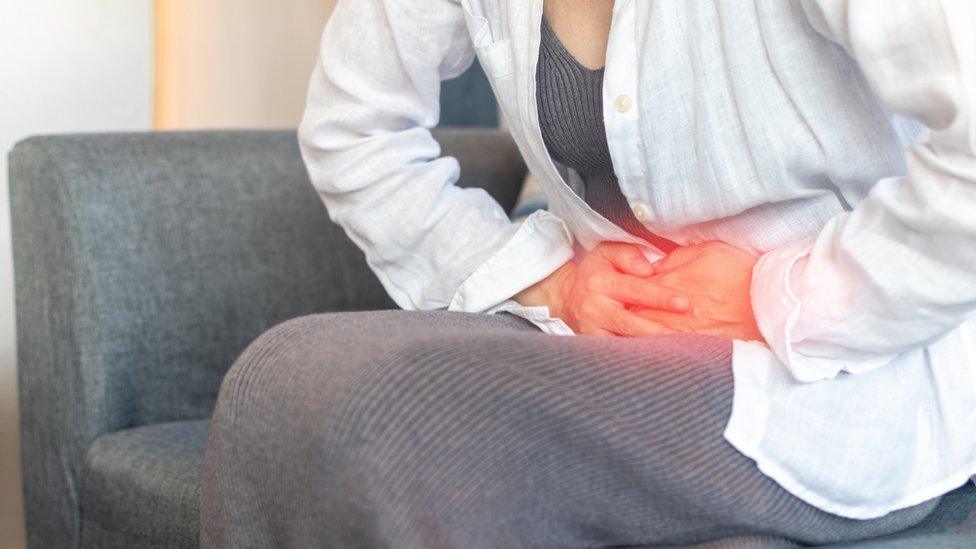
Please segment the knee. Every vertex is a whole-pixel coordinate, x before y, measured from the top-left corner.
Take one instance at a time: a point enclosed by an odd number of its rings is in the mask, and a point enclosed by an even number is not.
[[[296,347],[301,341],[301,334],[310,322],[310,317],[298,317],[278,324],[265,331],[249,344],[234,362],[225,375],[220,385],[218,408],[232,407],[244,400],[248,399],[252,390],[256,387],[263,387],[272,379],[272,373],[288,366],[287,354],[297,351]]]
[[[214,420],[214,428],[225,431],[246,432],[254,436],[272,437],[276,441],[286,438],[298,440],[313,439],[321,441],[324,424],[333,421],[363,377],[368,377],[390,352],[423,346],[423,338],[413,341],[389,337],[382,328],[385,317],[382,313],[328,313],[299,317],[281,323],[267,330],[247,346],[228,371],[221,384]],[[396,363],[383,368],[392,374],[397,370]],[[377,328],[366,332],[362,329],[364,325]]]
[[[267,442],[272,434],[277,440],[284,437],[299,438],[308,434],[295,432],[293,437],[286,430],[299,431],[303,426],[294,419],[309,416],[313,406],[325,407],[329,403],[322,401],[336,378],[334,366],[342,359],[329,349],[341,352],[334,344],[336,338],[332,337],[330,327],[337,320],[325,315],[311,315],[288,320],[268,329],[247,346],[230,368],[221,383],[211,429],[219,436],[236,440],[239,445],[255,437]]]

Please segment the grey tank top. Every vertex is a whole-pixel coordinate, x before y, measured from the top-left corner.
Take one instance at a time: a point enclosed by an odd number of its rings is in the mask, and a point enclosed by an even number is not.
[[[577,172],[584,183],[583,199],[592,209],[630,233],[646,240],[666,253],[679,246],[673,242],[652,233],[635,217],[627,200],[620,189],[610,155],[603,118],[603,101],[602,94],[604,69],[592,70],[581,64],[562,44],[544,16],[542,22],[542,36],[537,73],[537,104],[543,140],[552,158]]]

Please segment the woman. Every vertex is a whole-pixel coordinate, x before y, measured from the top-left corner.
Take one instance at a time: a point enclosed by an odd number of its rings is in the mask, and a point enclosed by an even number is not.
[[[864,538],[905,529],[930,514],[942,495],[976,475],[976,335],[971,318],[976,305],[976,150],[974,9],[964,1],[753,0],[662,2],[638,0],[358,0],[340,2],[325,31],[300,133],[303,158],[332,219],[342,225],[403,311],[322,315],[287,323],[259,339],[239,360],[223,386],[207,457],[203,523],[204,544],[234,546],[270,544],[459,547],[687,544],[726,538],[817,543]],[[484,191],[457,187],[458,163],[441,155],[428,130],[437,123],[439,82],[462,73],[476,56],[485,69],[516,143],[549,197],[550,208],[514,224]],[[563,181],[564,167],[580,173],[586,190],[578,196]],[[557,338],[550,334],[607,336]]]

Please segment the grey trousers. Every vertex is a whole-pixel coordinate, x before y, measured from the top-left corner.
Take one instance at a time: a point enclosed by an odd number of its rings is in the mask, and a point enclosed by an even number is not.
[[[239,357],[222,384],[206,452],[202,500],[201,539],[202,547],[331,547],[462,548],[641,546],[678,545],[772,547],[861,539],[894,532],[918,523],[935,508],[939,498],[871,520],[853,520],[826,513],[799,500],[763,474],[722,438],[732,399],[731,342],[698,334],[616,339],[548,336],[516,316],[444,312],[377,311],[322,314],[294,319],[265,332]]]

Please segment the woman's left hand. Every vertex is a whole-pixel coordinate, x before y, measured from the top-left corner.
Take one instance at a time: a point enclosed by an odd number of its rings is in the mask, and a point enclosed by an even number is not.
[[[716,241],[678,248],[666,257],[654,263],[654,274],[649,278],[662,285],[679,291],[691,298],[692,310],[685,313],[673,313],[647,307],[631,306],[631,310],[643,317],[657,322],[676,331],[708,334],[733,339],[765,341],[756,324],[751,304],[750,293],[752,270],[757,260],[752,254],[725,243]]]

